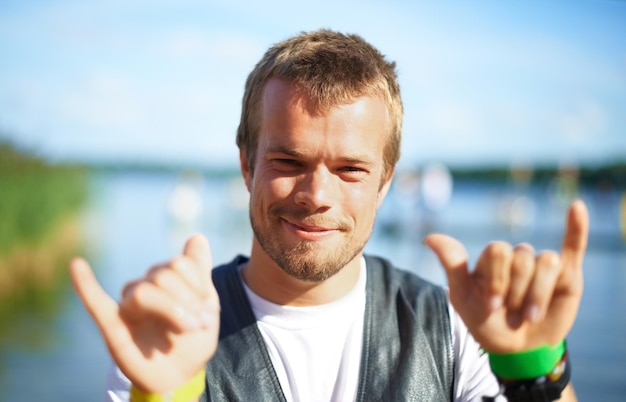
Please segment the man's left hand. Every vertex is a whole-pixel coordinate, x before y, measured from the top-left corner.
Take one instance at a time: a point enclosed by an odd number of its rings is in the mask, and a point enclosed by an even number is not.
[[[582,266],[587,243],[589,222],[587,209],[583,201],[574,201],[568,210],[566,227],[561,252],[549,251],[536,252],[531,245],[523,243],[514,247],[504,242],[491,242],[481,254],[473,271],[468,271],[467,254],[464,246],[454,238],[440,234],[433,234],[426,237],[424,243],[434,251],[446,271],[451,302],[478,343],[490,353],[511,353],[530,349],[546,344],[555,345],[566,337],[575,321],[583,290],[583,277]]]

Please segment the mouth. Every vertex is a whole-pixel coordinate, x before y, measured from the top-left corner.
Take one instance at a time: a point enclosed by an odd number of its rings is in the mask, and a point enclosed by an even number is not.
[[[283,218],[282,221],[289,231],[293,233],[298,237],[304,240],[319,240],[340,231],[338,229],[329,227],[313,225],[308,225],[301,222],[294,222],[287,220]]]

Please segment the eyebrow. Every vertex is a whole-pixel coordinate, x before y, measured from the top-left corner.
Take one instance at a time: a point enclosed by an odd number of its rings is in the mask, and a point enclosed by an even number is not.
[[[266,154],[284,154],[296,158],[305,158],[306,154],[296,149],[287,147],[283,145],[278,145],[270,147],[266,150]],[[364,154],[354,154],[340,157],[337,159],[343,162],[353,164],[360,164],[371,165],[375,162],[368,156]]]
[[[265,153],[270,154],[279,153],[294,157],[304,157],[304,153],[301,152],[293,148],[290,148],[283,145],[277,145],[268,148]]]

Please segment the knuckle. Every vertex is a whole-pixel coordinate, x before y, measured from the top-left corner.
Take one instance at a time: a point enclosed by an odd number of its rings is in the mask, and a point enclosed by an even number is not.
[[[485,251],[486,255],[491,259],[499,261],[507,259],[511,255],[512,249],[508,243],[500,241],[496,241],[488,244]]]
[[[121,298],[123,299],[128,297],[134,290],[138,282],[136,279],[125,284],[122,289],[121,294]]]
[[[139,306],[144,305],[148,297],[150,291],[151,285],[147,282],[143,281],[137,283],[128,294],[128,298],[132,305]]]
[[[546,270],[558,270],[560,266],[560,257],[556,252],[552,251],[542,251],[537,257],[537,264],[539,269]]]
[[[162,268],[162,266],[160,265],[154,265],[147,270],[145,275],[143,275],[147,278],[149,278],[157,272],[158,270]]]
[[[181,256],[177,256],[172,259],[169,264],[172,268],[173,269],[177,271],[184,271],[189,265],[189,260],[187,257]]]
[[[534,256],[535,252],[534,247],[528,243],[524,242],[523,242],[516,245],[514,251],[517,253],[529,254]]]
[[[151,281],[153,284],[160,288],[164,288],[165,287],[170,283],[172,282],[173,272],[169,269],[164,268],[158,271],[152,276]]]

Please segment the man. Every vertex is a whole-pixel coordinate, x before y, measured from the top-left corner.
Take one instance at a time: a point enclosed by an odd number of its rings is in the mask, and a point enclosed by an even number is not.
[[[372,255],[363,257],[363,249],[371,233],[377,209],[388,191],[399,154],[403,110],[394,65],[360,37],[323,30],[297,35],[270,48],[247,79],[237,140],[242,174],[250,194],[250,218],[254,234],[250,258],[241,257],[211,271],[212,260],[207,240],[199,234],[188,240],[182,255],[150,269],[144,277],[126,284],[119,304],[103,292],[85,260],[75,259],[70,265],[75,288],[98,326],[118,369],[119,381],[112,379],[109,400],[127,399],[130,386],[132,401],[157,400],[167,393],[181,400],[250,400],[325,401],[378,400],[469,401],[495,395],[502,389],[511,400],[576,399],[568,380],[569,366],[563,342],[574,321],[582,293],[582,265],[588,228],[587,210],[580,200],[571,205],[561,254],[550,251],[538,253],[527,243],[513,247],[500,241],[488,244],[473,270],[468,270],[466,249],[456,240],[440,234],[428,235],[424,243],[436,253],[447,273],[451,308],[445,291]]]

